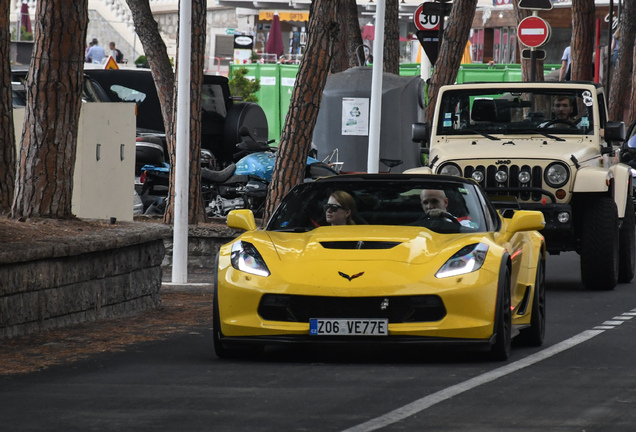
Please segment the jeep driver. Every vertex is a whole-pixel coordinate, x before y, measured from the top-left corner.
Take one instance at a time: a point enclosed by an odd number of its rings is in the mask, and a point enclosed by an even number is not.
[[[587,82],[524,82],[520,83],[489,83],[442,86],[437,99],[432,125],[413,124],[413,140],[422,142],[422,151],[427,159],[425,167],[412,170],[455,175],[475,179],[495,202],[514,197],[522,209],[539,210],[544,213],[546,225],[542,233],[545,237],[548,253],[555,254],[565,251],[576,251],[580,256],[581,275],[584,286],[589,289],[610,290],[619,282],[630,282],[634,276],[635,252],[635,218],[632,197],[632,178],[629,166],[619,162],[620,146],[625,137],[623,122],[608,122],[605,97],[601,85]]]

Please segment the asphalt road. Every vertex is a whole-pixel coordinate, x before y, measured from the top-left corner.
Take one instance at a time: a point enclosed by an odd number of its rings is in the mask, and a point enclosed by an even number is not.
[[[513,431],[631,431],[636,429],[636,319],[636,283],[620,285],[612,292],[585,291],[580,281],[576,254],[548,257],[547,280],[548,317],[546,343],[540,348],[515,347],[509,362],[494,362],[477,353],[399,349],[270,349],[257,358],[219,360],[213,354],[211,329],[195,327],[162,341],[137,344],[121,353],[97,354],[83,361],[30,374],[0,377],[0,431],[346,431]]]

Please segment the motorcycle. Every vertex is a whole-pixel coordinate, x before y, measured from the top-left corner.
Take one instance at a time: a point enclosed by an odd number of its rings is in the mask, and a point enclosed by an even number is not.
[[[225,217],[231,210],[244,208],[252,210],[257,217],[261,216],[274,169],[276,154],[274,150],[249,154],[241,159],[235,164],[233,163],[221,171],[214,171],[202,167],[202,181],[210,185],[214,196],[208,206],[208,215],[220,217]],[[328,165],[310,156],[306,160],[305,181],[312,181],[320,177],[339,175],[336,171]]]
[[[229,211],[236,209],[251,209],[257,217],[261,216],[264,206],[275,163],[276,149],[270,148],[264,151],[250,153],[220,170],[215,170],[208,168],[211,164],[207,161],[201,169],[201,177],[202,193],[208,216],[217,217],[226,217]],[[163,214],[169,179],[169,164],[165,163],[159,165],[147,165],[142,168],[142,190],[140,195],[147,200],[153,200],[147,208],[144,214]],[[312,181],[320,177],[339,175],[336,171],[327,164],[309,156],[306,163],[305,176],[305,181]],[[208,160],[202,156],[202,161]]]

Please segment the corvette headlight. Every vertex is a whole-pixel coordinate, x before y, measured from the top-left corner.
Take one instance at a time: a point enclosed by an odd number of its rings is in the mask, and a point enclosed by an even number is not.
[[[478,270],[483,264],[487,255],[488,247],[486,244],[480,243],[476,243],[464,247],[447,260],[445,264],[439,269],[435,276],[438,278],[443,278],[456,276],[469,273]]]
[[[262,257],[253,244],[243,241],[237,241],[232,245],[231,258],[231,263],[234,268],[241,271],[252,274],[266,277],[270,275],[270,272]]]

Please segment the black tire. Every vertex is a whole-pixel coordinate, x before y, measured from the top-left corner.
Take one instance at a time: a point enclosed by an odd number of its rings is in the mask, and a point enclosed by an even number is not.
[[[580,266],[582,281],[585,288],[591,290],[613,290],[618,283],[619,263],[619,239],[618,212],[613,198],[609,196],[601,196],[590,199],[584,209],[581,231]]]
[[[226,358],[228,355],[228,351],[221,339],[223,336],[221,330],[219,310],[217,288],[215,285],[213,296],[213,340],[214,350],[217,357],[222,358]]]
[[[520,342],[529,346],[540,346],[543,344],[545,335],[546,305],[545,278],[545,260],[540,258],[537,269],[531,316],[531,322],[530,327],[521,330],[519,337]]]
[[[619,268],[618,283],[627,283],[631,282],[635,275],[636,255],[636,241],[635,237],[636,233],[636,217],[634,211],[634,203],[631,197],[628,195],[625,208],[625,215],[622,220],[619,232]]]
[[[498,291],[498,297],[496,314],[495,331],[495,343],[492,345],[490,354],[493,360],[504,361],[508,359],[511,353],[512,343],[512,325],[511,298],[510,288],[511,290],[510,273],[506,264],[504,263],[500,272]]]

